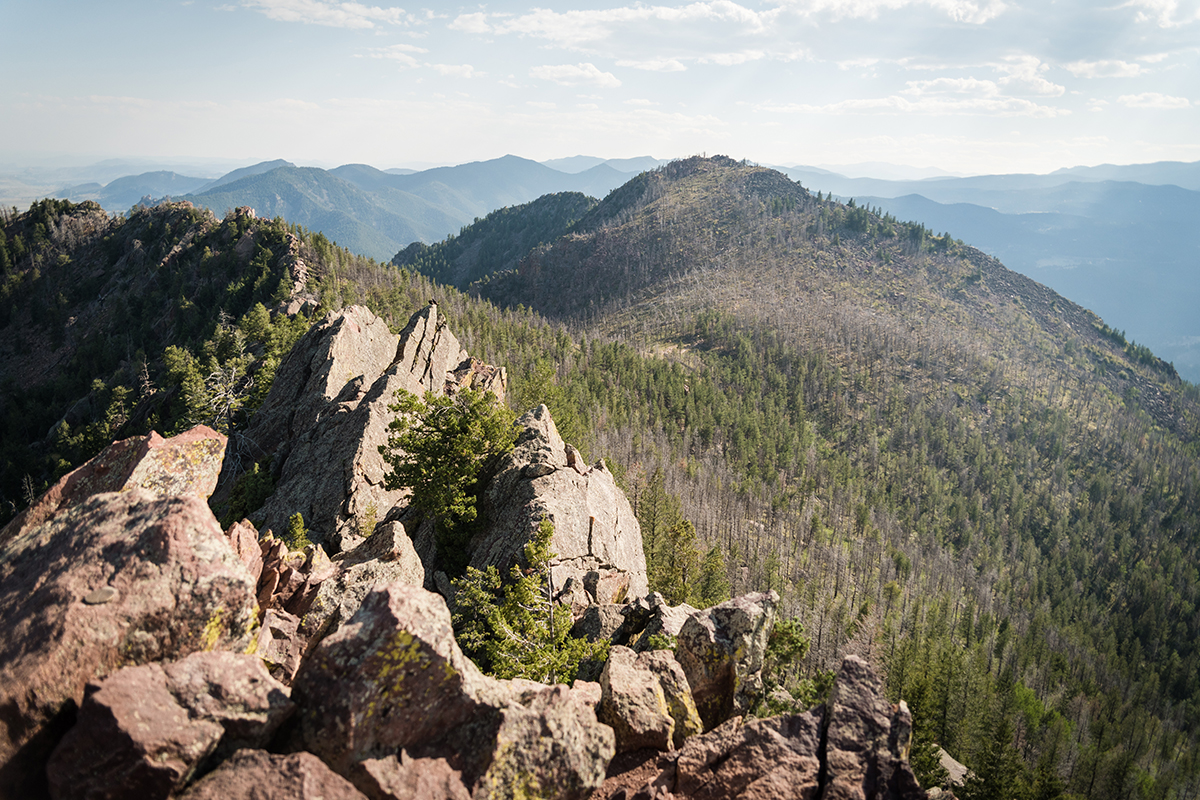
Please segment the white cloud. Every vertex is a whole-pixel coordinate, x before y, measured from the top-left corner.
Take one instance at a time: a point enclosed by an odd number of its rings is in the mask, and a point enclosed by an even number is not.
[[[450,22],[448,26],[450,29],[475,34],[486,34],[492,32],[492,28],[487,21],[487,14],[480,12],[465,14],[460,15]]]
[[[853,69],[871,67],[880,63],[880,59],[873,57],[863,57],[861,58],[846,60],[836,62],[838,68],[843,71]]]
[[[1047,70],[1048,66],[1035,57],[1029,55],[1009,56],[1002,64],[997,65],[998,69],[1007,74],[998,82],[1009,94],[1054,97],[1062,96],[1065,92],[1065,88],[1048,80],[1041,74]]]
[[[419,66],[420,61],[412,54],[423,54],[428,52],[425,48],[404,44],[396,44],[391,46],[376,48],[368,48],[365,56],[369,58],[393,60],[409,67]]]
[[[1145,73],[1146,71],[1141,65],[1120,60],[1080,61],[1065,63],[1064,67],[1076,77],[1089,78],[1116,77],[1134,77]]]
[[[801,48],[775,52],[771,54],[773,58],[786,62],[801,61],[812,61],[814,58],[812,53],[808,50]]]
[[[657,106],[661,104],[644,98],[634,98],[625,100],[624,103],[628,105],[646,107]]]
[[[1144,9],[1138,12],[1136,19],[1140,22],[1154,21],[1159,27],[1166,28],[1179,27],[1200,21],[1200,2],[1194,0],[1149,0],[1129,0],[1121,7],[1130,7]]]
[[[765,57],[765,53],[761,51],[752,50],[744,52],[722,53],[704,56],[697,59],[701,63],[710,63],[722,66],[733,66],[753,61],[760,60]]]
[[[723,25],[728,33],[730,26],[736,26],[743,31],[764,32],[777,15],[778,9],[759,13],[728,0],[713,0],[709,2],[697,2],[678,7],[658,6],[640,6],[590,10],[576,10],[561,12],[540,8],[520,16],[506,18],[496,14],[489,30],[499,33],[514,33],[545,38],[567,47],[578,46],[607,39],[620,27],[641,27],[649,23],[668,23],[662,30],[668,34],[673,26],[689,22],[714,22]]]
[[[373,28],[380,23],[395,25],[405,24],[411,19],[402,8],[369,6],[354,2],[330,2],[326,0],[242,0],[245,7],[259,10],[271,19],[288,22],[300,22],[334,27],[353,28]]]
[[[444,76],[468,78],[484,75],[485,73],[476,71],[470,64],[455,65],[445,64],[431,64],[425,65],[435,70]]]
[[[618,66],[649,71],[668,72],[675,72],[684,71],[688,68],[676,58],[667,58],[665,59],[655,59],[643,61],[619,60],[616,62]]]
[[[1057,97],[1065,94],[1065,87],[1050,82],[1041,75],[1048,68],[1036,58],[1029,56],[1008,57],[1004,62],[990,65],[1004,75],[997,80],[983,79],[972,77],[941,77],[929,80],[909,81],[901,94],[915,96],[926,96],[952,94],[971,95],[982,98],[1020,97],[1025,96]]]
[[[547,65],[535,67],[529,72],[532,77],[548,80],[568,86],[583,84],[589,84],[609,88],[614,88],[621,85],[621,81],[610,73],[601,71],[591,63],[582,63],[575,65],[566,64],[560,65]]]
[[[992,96],[966,97],[928,96],[919,96],[914,99],[893,95],[888,97],[852,99],[824,105],[796,104],[764,104],[755,107],[759,111],[832,115],[863,114],[912,114],[934,116],[948,116],[952,115],[1049,118],[1066,115],[1071,112],[1033,103],[1027,99]]]
[[[1173,110],[1191,107],[1190,101],[1186,98],[1170,96],[1156,92],[1147,92],[1134,95],[1123,95],[1118,98],[1118,102],[1128,107]]]
[[[479,35],[512,35],[542,39],[551,46],[621,61],[623,66],[654,71],[681,71],[691,61],[731,66],[765,58],[787,61],[812,59],[812,51],[801,41],[805,35],[796,25],[811,26],[813,17],[874,19],[880,12],[924,8],[964,23],[981,24],[1001,15],[1008,7],[1004,0],[780,0],[750,7],[733,0],[701,0],[676,6],[639,4],[597,9],[557,10],[541,7],[517,15],[479,11],[458,15],[448,26],[454,30]]]
[[[552,102],[536,101],[526,101],[526,105],[535,108],[546,110],[552,110],[556,108],[556,103]]]
[[[964,94],[974,94],[991,97],[999,95],[999,86],[994,81],[971,78],[938,78],[933,80],[913,81],[906,82],[906,88],[901,94],[916,95],[941,94],[945,93]]]
[[[900,0],[794,0],[789,7],[807,14],[828,13],[835,18],[876,18],[881,10],[898,10],[913,6],[926,6],[943,13],[955,21],[976,24],[983,24],[997,17],[1007,10],[1008,5],[1002,0]]]

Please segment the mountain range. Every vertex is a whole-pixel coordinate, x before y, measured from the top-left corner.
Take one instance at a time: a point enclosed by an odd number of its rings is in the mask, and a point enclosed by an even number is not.
[[[1192,222],[1200,209],[1200,161],[1065,168],[1045,175],[1017,174],[958,177],[933,168],[918,169],[873,162],[867,164],[777,167],[808,188],[858,202],[972,244],[1101,315],[1109,324],[1170,362],[1189,380],[1200,381],[1200,321],[1192,310],[1200,305],[1200,232]],[[524,203],[546,194],[575,191],[599,199],[638,172],[661,167],[666,161],[650,157],[619,159],[579,156],[538,162],[507,155],[495,160],[415,171],[348,164],[329,170],[301,167],[278,159],[232,170],[215,179],[192,177],[167,169],[67,187],[57,194],[77,201],[94,200],[110,211],[121,211],[147,198],[187,199],[220,213],[243,205],[319,232],[351,250],[385,261],[413,242],[435,243],[495,209]],[[111,175],[123,163],[98,165],[96,174]]]
[[[1032,277],[1095,312],[1167,360],[1191,381],[1200,381],[1200,319],[1193,310],[1200,306],[1200,229],[1193,223],[1200,211],[1200,163],[1161,162],[1155,164],[1069,168],[1045,175],[1002,175],[898,181],[846,177],[804,168],[786,168],[787,174],[810,188],[877,207],[902,219],[916,220],[939,232],[945,231],[1001,259],[1007,266]]]
[[[122,211],[144,200],[172,199],[187,200],[221,214],[245,205],[264,215],[277,216],[321,233],[352,251],[384,261],[413,241],[436,241],[497,208],[527,202],[546,194],[570,191],[601,197],[630,178],[639,168],[662,163],[650,158],[609,161],[584,157],[563,171],[514,155],[492,160],[418,171],[397,169],[384,171],[364,164],[348,164],[329,170],[299,166],[279,159],[233,170],[214,180],[184,176],[171,171],[158,171],[120,178],[102,186],[92,182],[62,189],[57,195],[77,202],[93,200],[109,211]]]
[[[493,212],[437,243],[406,248],[403,270],[335,248],[324,235],[240,211],[219,218],[190,204],[165,203],[112,218],[95,205],[48,200],[3,221],[0,298],[0,393],[3,511],[8,514],[115,438],[206,422],[243,435],[284,354],[310,323],[347,305],[364,304],[395,329],[432,299],[470,353],[508,371],[511,403],[522,410],[544,402],[588,463],[601,457],[628,495],[641,524],[650,574],[677,576],[667,589],[686,602],[697,566],[672,562],[688,535],[722,557],[733,593],[773,589],[781,594],[780,610],[809,640],[795,658],[795,678],[814,691],[847,653],[884,667],[890,703],[904,699],[913,713],[913,756],[945,748],[980,776],[982,797],[1186,798],[1200,783],[1200,670],[1200,470],[1200,392],[1166,363],[1100,317],[969,245],[893,215],[819,195],[776,171],[726,158],[691,158],[640,173],[598,201],[566,191]],[[271,463],[262,462],[240,500],[247,514],[271,492]],[[353,374],[338,398],[362,394]],[[917,771],[923,782],[940,780],[927,762]]]

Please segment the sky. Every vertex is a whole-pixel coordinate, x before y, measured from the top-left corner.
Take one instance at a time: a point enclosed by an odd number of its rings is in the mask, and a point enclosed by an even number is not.
[[[282,158],[304,165],[367,163],[382,169],[464,163],[512,154],[540,161],[576,155],[667,158],[719,153],[771,165],[834,165],[876,161],[942,169],[959,174],[1045,172],[1068,166],[1200,160],[1200,0],[761,0],[637,3],[602,0],[547,2],[516,0],[468,5],[312,0],[1,0],[0,162],[12,165],[70,163],[111,158],[255,161]]]

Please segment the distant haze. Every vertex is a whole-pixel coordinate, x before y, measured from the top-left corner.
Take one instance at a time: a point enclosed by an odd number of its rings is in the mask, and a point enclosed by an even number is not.
[[[1079,165],[1200,160],[1200,47],[1200,13],[1194,3],[1139,0],[1106,5],[1082,0],[831,0],[797,3],[790,0],[551,3],[506,0],[480,5],[423,7],[386,1],[269,0],[77,3],[4,3],[0,65],[11,78],[0,86],[0,158],[13,165],[84,163],[115,157],[167,160],[179,153],[246,164],[273,158],[326,169],[346,162],[412,170],[514,154],[538,162],[587,154],[624,159],[721,153],[766,164],[827,164],[850,176],[915,178],[844,167],[872,162],[918,165],[957,174],[1044,172]]]

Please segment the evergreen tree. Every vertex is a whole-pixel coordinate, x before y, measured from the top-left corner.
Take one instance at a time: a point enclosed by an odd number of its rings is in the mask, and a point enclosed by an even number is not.
[[[693,597],[695,605],[702,608],[707,608],[725,601],[730,598],[730,588],[724,558],[719,545],[714,545],[705,554],[700,567],[700,578]]]
[[[398,415],[390,424],[388,442],[378,448],[392,470],[384,477],[387,489],[412,488],[412,507],[432,516],[436,523],[438,552],[452,573],[460,573],[467,561],[466,544],[480,523],[477,502],[478,491],[504,455],[512,449],[516,439],[515,414],[491,393],[462,389],[450,397],[427,392],[423,401],[404,389],[399,392],[397,402],[388,408]]]
[[[547,359],[543,357],[537,360],[530,369],[524,371],[523,377],[515,381],[510,401],[519,414],[544,404],[548,407],[558,432],[565,442],[572,444],[585,453],[590,437],[587,427],[577,405],[569,396],[566,390],[558,381],[554,365]]]
[[[457,640],[466,653],[487,673],[500,678],[522,678],[547,683],[572,682],[582,660],[591,659],[603,660],[607,654],[608,642],[593,643],[569,636],[573,621],[570,608],[552,601],[549,564],[554,555],[549,548],[554,526],[543,518],[534,536],[524,549],[527,567],[513,566],[506,582],[494,565],[482,571],[468,566],[465,576],[452,582],[456,590],[454,622]]]

